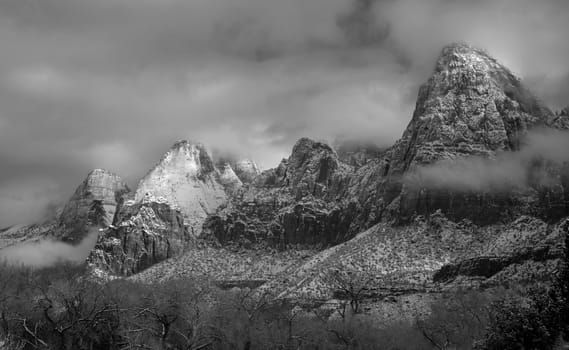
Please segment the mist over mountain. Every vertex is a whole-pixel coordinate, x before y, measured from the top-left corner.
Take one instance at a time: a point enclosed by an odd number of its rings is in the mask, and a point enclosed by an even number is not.
[[[74,245],[57,240],[51,239],[41,240],[11,247],[0,249],[0,263],[5,264],[27,266],[39,268],[48,267],[63,263],[68,263],[81,264],[87,258],[94,247],[98,237],[99,231],[95,229],[90,231],[82,241],[78,245]]]
[[[527,186],[532,182],[544,186],[555,182],[555,175],[543,170],[536,171],[531,168],[537,163],[548,162],[559,164],[569,161],[569,153],[565,150],[569,149],[569,133],[565,131],[542,130],[528,133],[519,152],[498,154],[492,159],[477,157],[469,157],[449,159],[417,169],[417,171],[408,175],[406,181],[413,183],[419,183],[427,187],[444,188],[462,191],[499,191]]]

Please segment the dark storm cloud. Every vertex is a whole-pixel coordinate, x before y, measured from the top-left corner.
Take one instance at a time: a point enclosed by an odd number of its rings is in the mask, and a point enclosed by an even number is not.
[[[287,155],[296,139],[303,136],[325,139],[362,137],[387,146],[398,138],[411,115],[418,85],[427,78],[442,44],[462,39],[486,48],[528,81],[533,89],[556,108],[567,95],[555,90],[566,85],[569,46],[563,34],[569,32],[567,1],[563,0],[480,0],[476,1],[424,0],[24,0],[4,0],[0,2],[0,212],[0,226],[26,219],[26,205],[34,208],[54,200],[65,200],[92,167],[110,168],[134,184],[176,139],[191,138],[221,149],[225,148],[253,156],[264,168],[276,165],[280,158]],[[23,191],[17,206],[11,198]]]

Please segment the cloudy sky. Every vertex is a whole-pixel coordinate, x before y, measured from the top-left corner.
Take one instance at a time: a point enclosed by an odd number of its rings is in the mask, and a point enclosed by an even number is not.
[[[387,146],[399,137],[411,116],[419,84],[427,79],[442,45],[455,41],[466,41],[486,49],[524,79],[530,88],[555,110],[569,103],[569,0],[147,0],[0,0],[0,227],[40,217],[49,202],[66,200],[91,168],[109,168],[134,184],[160,157],[176,139],[200,140],[211,147],[234,150],[256,159],[264,169],[275,166],[301,135],[330,141],[336,137],[364,138]]]

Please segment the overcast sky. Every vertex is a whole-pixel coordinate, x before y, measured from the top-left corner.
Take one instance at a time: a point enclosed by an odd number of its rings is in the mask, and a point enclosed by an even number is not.
[[[530,88],[555,110],[569,103],[569,1],[563,0],[105,0],[0,0],[0,227],[37,218],[49,202],[67,199],[91,168],[108,168],[134,184],[161,156],[175,140],[189,138],[217,148],[234,150],[253,158],[264,168],[275,167],[301,135],[330,141],[338,136],[364,138],[386,146],[398,138],[412,115],[418,86],[428,78],[441,47],[451,41],[466,41],[486,49],[524,79]]]

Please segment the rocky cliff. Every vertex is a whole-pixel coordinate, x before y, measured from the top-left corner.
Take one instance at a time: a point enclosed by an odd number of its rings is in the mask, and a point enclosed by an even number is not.
[[[83,183],[78,187],[73,195],[64,208],[59,218],[58,237],[65,241],[78,243],[87,235],[89,225],[104,227],[108,226],[114,222],[116,210],[121,201],[121,197],[130,191],[128,187],[119,176],[102,169],[95,169],[89,173]]]
[[[519,151],[523,135],[531,128],[539,125],[544,127],[553,117],[552,112],[547,108],[522,85],[521,81],[505,67],[483,51],[464,44],[456,44],[444,48],[431,77],[420,89],[416,106],[412,119],[402,137],[392,149],[389,175],[401,174],[411,168],[423,164],[428,164],[443,159],[451,159],[459,155],[476,155],[487,156],[499,150]]]
[[[492,223],[511,214],[511,208],[522,206],[529,201],[542,210],[532,214],[557,219],[567,215],[564,202],[567,184],[559,179],[553,184],[546,186],[528,184],[530,188],[516,188],[523,195],[515,195],[510,191],[495,187],[489,191],[472,191],[443,188],[437,189],[428,188],[421,183],[403,183],[402,177],[422,166],[435,164],[442,161],[476,157],[493,159],[501,152],[517,152],[521,150],[529,130],[541,127],[558,127],[562,124],[559,119],[522,85],[521,81],[505,67],[483,51],[463,44],[447,46],[439,58],[433,75],[426,84],[421,87],[413,117],[402,137],[391,149],[386,156],[386,192],[401,193],[395,206],[397,216],[404,219],[414,214],[429,213],[441,208],[450,216],[458,219],[468,217],[480,223]],[[534,174],[543,171],[551,171],[546,164],[537,164],[527,171]]]
[[[98,269],[118,275],[131,275],[141,271],[157,263],[180,254],[192,239],[184,224],[184,216],[180,210],[172,208],[163,198],[155,198],[147,196],[141,201],[128,200],[120,209],[115,220],[115,225],[110,226],[100,235],[96,245],[89,258],[89,262]]]
[[[296,143],[289,158],[283,160],[277,168],[268,170],[256,176],[253,182],[245,187],[233,196],[227,206],[208,218],[204,226],[204,233],[215,238],[224,244],[235,243],[247,245],[255,244],[275,246],[282,248],[301,245],[330,245],[344,240],[350,221],[346,214],[336,206],[337,199],[347,185],[354,168],[340,161],[335,151],[326,144],[303,138]]]

